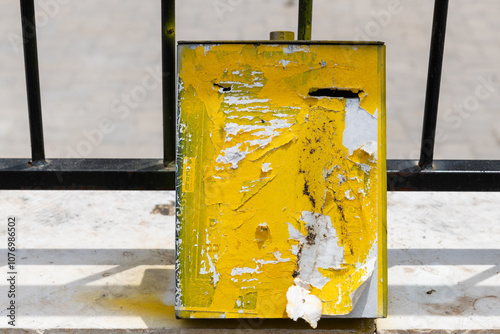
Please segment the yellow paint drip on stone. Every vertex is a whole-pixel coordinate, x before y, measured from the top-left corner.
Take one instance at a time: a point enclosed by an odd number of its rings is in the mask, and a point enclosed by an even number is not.
[[[384,103],[384,54],[382,45],[315,45],[247,44],[180,45],[179,51],[178,185],[177,294],[176,308],[180,317],[263,317],[267,318],[302,317],[309,311],[291,299],[299,293],[320,301],[320,315],[347,315],[352,311],[357,299],[371,278],[376,280],[375,312],[367,317],[383,316],[385,310],[385,261],[380,255],[385,246],[384,228],[385,220],[385,152]]]

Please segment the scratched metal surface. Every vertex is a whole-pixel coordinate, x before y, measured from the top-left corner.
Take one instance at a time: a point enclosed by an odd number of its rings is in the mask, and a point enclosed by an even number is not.
[[[193,43],[179,47],[178,180],[178,221],[177,314],[184,318],[232,318],[249,317],[280,318],[286,315],[296,320],[301,316],[315,328],[320,315],[375,318],[385,313],[385,135],[385,47],[380,44],[353,44],[309,43],[305,45],[264,43]]]

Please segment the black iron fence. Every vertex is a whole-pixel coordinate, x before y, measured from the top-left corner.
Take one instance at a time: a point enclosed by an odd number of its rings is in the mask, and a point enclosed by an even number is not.
[[[175,0],[161,0],[162,32],[162,47],[163,97],[162,102],[164,159],[45,159],[37,48],[34,0],[20,0],[27,93],[32,157],[24,159],[0,159],[0,189],[51,190],[174,190],[175,186],[176,86],[175,63],[176,52],[175,37]],[[435,0],[427,85],[420,156],[420,160],[387,160],[387,187],[389,191],[500,191],[500,161],[472,160],[433,160],[446,27],[449,0]],[[304,39],[310,38],[312,0],[300,0],[299,35]]]

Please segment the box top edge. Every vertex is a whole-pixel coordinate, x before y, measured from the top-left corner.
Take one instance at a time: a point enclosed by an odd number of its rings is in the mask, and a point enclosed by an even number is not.
[[[205,41],[197,40],[192,41],[178,41],[178,45],[194,44],[198,45],[211,44],[267,44],[272,45],[281,44],[285,45],[289,44],[302,45],[385,45],[385,42],[379,41],[341,41],[309,40],[292,40],[288,41],[276,40],[240,40],[242,41],[234,40],[209,40]]]

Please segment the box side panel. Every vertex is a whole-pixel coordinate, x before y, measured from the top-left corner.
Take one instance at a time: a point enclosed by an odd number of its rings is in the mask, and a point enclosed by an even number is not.
[[[379,183],[378,187],[379,191],[378,218],[379,232],[378,230],[379,239],[378,272],[379,270],[378,288],[379,292],[377,317],[387,317],[388,298],[387,294],[388,288],[387,263],[387,182],[386,159],[386,46],[378,46],[379,70],[378,76],[380,79],[380,103],[379,120],[378,124],[379,128],[378,134],[379,148]]]

